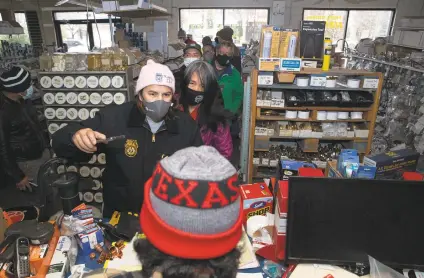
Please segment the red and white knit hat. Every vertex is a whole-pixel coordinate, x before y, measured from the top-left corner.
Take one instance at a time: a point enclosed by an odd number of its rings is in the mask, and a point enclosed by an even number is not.
[[[181,258],[194,259],[209,259],[219,257],[228,253],[236,247],[241,237],[242,231],[242,204],[239,192],[238,181],[236,170],[229,161],[219,154],[215,148],[208,146],[184,148],[171,156],[163,159],[159,162],[152,176],[145,185],[144,200],[140,220],[141,227],[148,240],[157,248],[166,254]]]

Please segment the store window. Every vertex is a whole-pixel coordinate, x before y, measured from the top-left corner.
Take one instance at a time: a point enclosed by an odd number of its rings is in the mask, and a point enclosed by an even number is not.
[[[86,52],[94,48],[100,49],[101,48],[112,47],[112,35],[109,23],[108,15],[104,14],[95,14],[92,12],[53,12],[54,20],[58,45],[67,44],[69,52],[75,52],[77,53]],[[113,18],[112,23],[118,23],[122,20],[118,18]]]
[[[326,21],[326,32],[325,36],[330,37],[334,43],[340,40],[346,40],[350,48],[354,48],[362,38],[369,38],[374,39],[377,37],[384,37],[389,35],[394,16],[394,10],[353,10],[348,9],[338,10],[325,10],[305,9],[303,15],[303,20],[318,21]],[[339,41],[336,51],[342,51],[344,47],[343,41]]]
[[[31,44],[30,36],[29,35],[27,21],[26,16],[24,12],[15,12],[15,20],[22,26],[24,30],[24,34],[16,35],[0,35],[0,40],[17,43],[24,44]],[[0,14],[0,16],[0,22],[2,19]]]
[[[234,31],[233,40],[236,45],[241,45],[244,43],[248,43],[251,39],[256,40],[260,40],[261,26],[268,24],[269,9],[224,9],[224,26],[230,26]]]
[[[180,27],[185,30],[187,34],[192,34],[195,41],[201,43],[203,37],[210,36],[213,40],[215,37],[217,32],[225,26],[230,26],[234,31],[233,39],[236,45],[241,45],[244,43],[248,43],[252,39],[259,40],[261,27],[269,23],[269,9],[229,9],[180,9]]]

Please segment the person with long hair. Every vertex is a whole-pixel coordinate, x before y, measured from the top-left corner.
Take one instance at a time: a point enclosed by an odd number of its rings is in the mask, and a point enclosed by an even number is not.
[[[195,61],[189,65],[185,71],[181,86],[180,109],[189,114],[199,125],[202,139],[205,145],[214,146],[225,158],[230,159],[233,151],[233,147],[229,124],[227,123],[229,118],[231,118],[232,113],[224,109],[219,85],[213,67],[208,63],[204,61]]]
[[[112,105],[100,110],[95,117],[76,124],[69,125],[56,132],[53,137],[53,149],[57,155],[75,161],[89,161],[92,154],[98,151],[106,154],[107,162],[102,178],[104,186],[103,192],[104,196],[103,217],[110,217],[114,211],[125,212],[139,212],[142,206],[144,191],[143,186],[151,175],[157,162],[162,158],[168,156],[181,149],[191,146],[199,146],[203,144],[197,124],[187,115],[173,108],[172,98],[175,90],[175,80],[172,73],[168,67],[149,60],[141,70],[135,92],[135,100],[121,105]],[[122,140],[113,141],[106,144],[102,143],[107,138],[122,135],[126,137]]]

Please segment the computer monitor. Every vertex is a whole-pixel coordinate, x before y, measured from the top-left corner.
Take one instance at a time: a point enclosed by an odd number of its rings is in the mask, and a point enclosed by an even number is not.
[[[402,181],[346,179],[312,178],[294,177],[289,179],[289,198],[286,251],[286,262],[291,263],[321,263],[338,265],[359,263],[368,264],[368,254],[390,267],[424,269],[424,182]]]

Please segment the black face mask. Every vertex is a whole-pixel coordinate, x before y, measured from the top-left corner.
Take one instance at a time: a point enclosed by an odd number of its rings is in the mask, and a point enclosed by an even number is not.
[[[230,60],[230,57],[226,55],[222,55],[220,54],[216,56],[216,60],[220,66],[225,67],[229,64]]]
[[[194,106],[199,104],[203,102],[204,96],[204,92],[196,91],[189,88],[186,88],[186,96],[187,104],[191,106]]]

